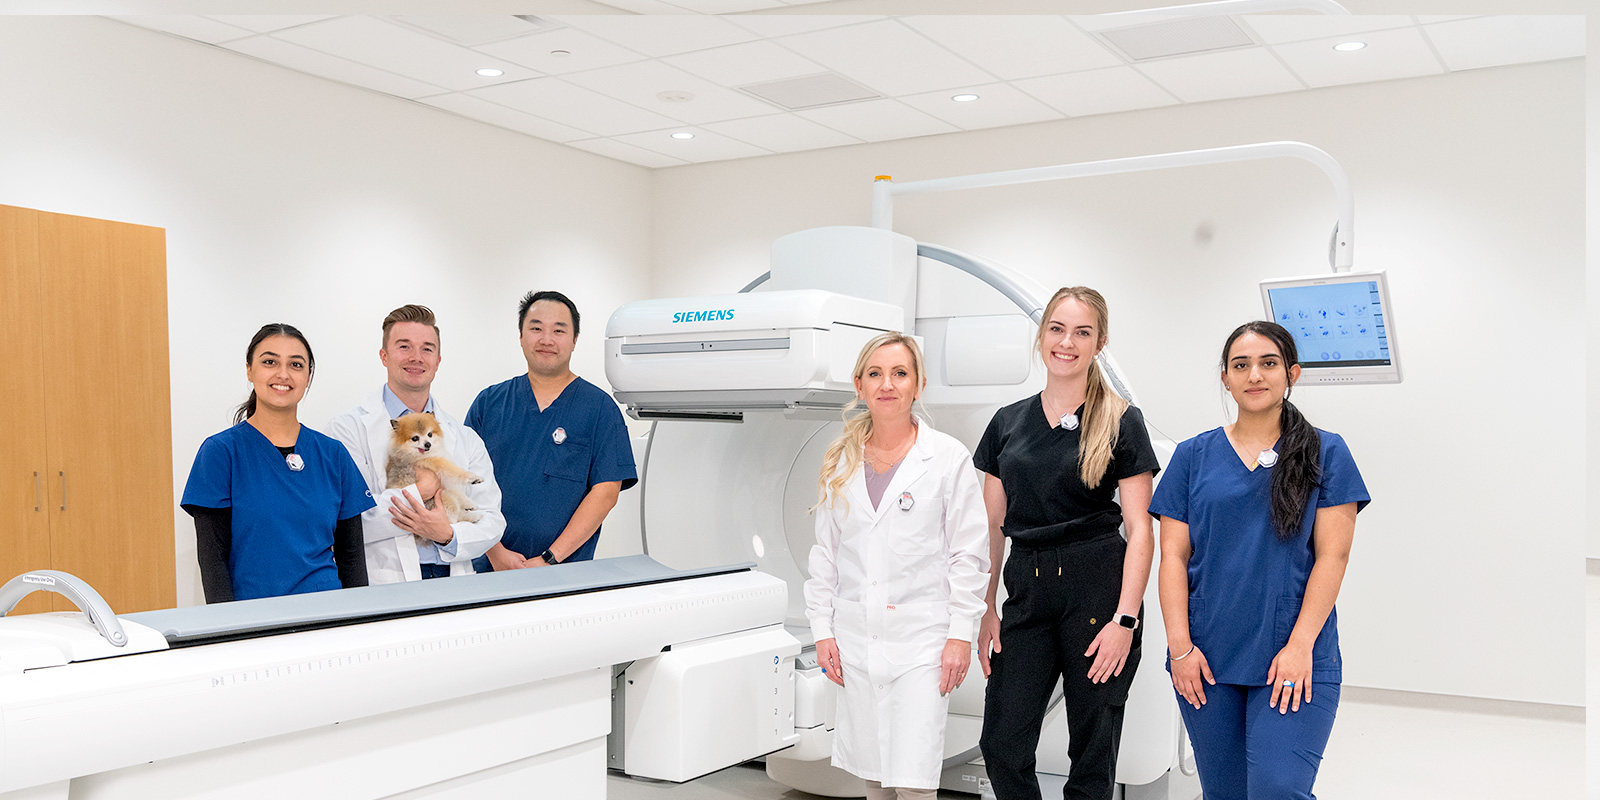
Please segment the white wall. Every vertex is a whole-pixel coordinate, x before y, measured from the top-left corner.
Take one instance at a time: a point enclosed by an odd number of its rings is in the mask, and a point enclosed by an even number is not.
[[[885,172],[902,181],[1113,157],[1283,139],[1303,140],[1328,150],[1347,168],[1357,194],[1355,268],[1390,270],[1407,379],[1401,386],[1303,388],[1295,398],[1315,424],[1347,437],[1375,499],[1358,524],[1356,545],[1339,605],[1349,685],[1565,704],[1582,703],[1581,580],[1584,517],[1583,378],[1584,304],[1584,63],[1568,61],[1132,113],[658,171],[655,181],[655,291],[662,296],[731,291],[764,270],[770,240],[798,229],[829,224],[868,224],[872,176]],[[1081,283],[1102,289],[1113,307],[1112,348],[1134,382],[1153,424],[1172,438],[1186,438],[1223,422],[1216,366],[1222,339],[1236,324],[1261,315],[1258,279],[1325,271],[1327,239],[1335,218],[1328,182],[1311,166],[1284,160],[900,199],[895,228],[916,238],[995,258],[1052,286]]]
[[[603,385],[601,334],[605,318],[618,304],[649,295],[649,173],[639,168],[105,19],[8,17],[0,28],[0,203],[157,226],[167,229],[175,487],[180,496],[199,443],[229,423],[232,408],[249,393],[242,369],[248,339],[264,322],[286,321],[303,329],[318,356],[318,376],[301,410],[302,422],[317,428],[381,384],[385,376],[376,358],[382,316],[406,301],[428,304],[441,318],[443,360],[435,396],[459,417],[480,388],[526,370],[516,339],[516,303],[531,288],[560,288],[588,314],[574,363],[576,371]],[[200,602],[192,525],[180,509],[175,530],[180,604]]]

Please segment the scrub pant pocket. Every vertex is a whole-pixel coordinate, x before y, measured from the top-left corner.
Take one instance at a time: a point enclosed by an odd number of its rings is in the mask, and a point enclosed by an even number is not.
[[[1192,743],[1205,800],[1314,800],[1312,789],[1337,711],[1341,685],[1333,683],[1313,683],[1313,701],[1285,714],[1270,706],[1271,687],[1222,684],[1205,687],[1207,702],[1198,710],[1179,697],[1178,704]]]

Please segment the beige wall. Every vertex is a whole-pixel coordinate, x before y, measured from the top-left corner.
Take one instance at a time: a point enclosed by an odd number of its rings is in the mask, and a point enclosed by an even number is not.
[[[909,180],[1261,141],[1300,140],[1325,148],[1348,170],[1356,196],[1356,269],[1389,269],[1407,381],[1393,386],[1304,388],[1295,397],[1314,423],[1347,437],[1376,500],[1362,518],[1340,607],[1347,682],[1353,685],[1568,704],[1582,702],[1580,572],[1584,524],[1583,371],[1576,358],[1584,338],[1583,62],[1568,61],[1165,109],[657,171],[655,182],[654,289],[661,296],[733,291],[763,270],[771,239],[808,226],[868,223],[872,176],[882,173]],[[1112,349],[1132,380],[1153,425],[1175,440],[1192,436],[1224,421],[1215,366],[1222,339],[1234,325],[1261,314],[1257,280],[1326,271],[1326,245],[1335,217],[1329,183],[1310,165],[1286,160],[903,198],[895,208],[896,231],[998,260],[1051,286],[1084,283],[1105,291],[1113,308]]]
[[[0,94],[7,122],[0,125],[0,203],[167,228],[175,485],[180,495],[200,441],[229,424],[231,409],[247,395],[243,349],[260,324],[283,320],[303,329],[318,356],[317,378],[301,410],[302,422],[317,428],[379,386],[385,376],[376,358],[383,314],[406,301],[426,303],[440,315],[444,356],[435,397],[459,417],[480,388],[526,370],[514,334],[517,298],[529,288],[561,288],[574,298],[598,332],[614,306],[649,295],[649,176],[647,170],[469,121],[429,108],[298,74],[215,49],[99,18],[8,18],[0,28]],[[200,602],[192,526],[180,510],[176,527],[179,603]],[[584,334],[574,368],[603,385],[600,335]],[[117,376],[105,375],[106,391],[117,391]]]

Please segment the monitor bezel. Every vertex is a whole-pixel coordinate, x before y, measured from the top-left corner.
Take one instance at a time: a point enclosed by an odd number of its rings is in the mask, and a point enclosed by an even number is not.
[[[1398,342],[1393,308],[1386,270],[1376,271],[1328,273],[1311,276],[1265,279],[1260,282],[1260,292],[1266,319],[1276,321],[1276,315],[1272,307],[1270,290],[1314,286],[1372,282],[1377,282],[1381,306],[1381,317],[1385,327],[1390,355],[1390,364],[1386,366],[1315,367],[1302,365],[1301,376],[1295,385],[1344,385],[1402,383],[1401,357]]]

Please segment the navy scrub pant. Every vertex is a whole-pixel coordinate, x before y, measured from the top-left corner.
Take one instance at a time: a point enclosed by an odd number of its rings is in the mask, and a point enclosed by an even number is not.
[[[1044,715],[1057,679],[1062,679],[1069,735],[1070,774],[1062,795],[1069,800],[1111,800],[1127,692],[1140,658],[1140,634],[1137,630],[1122,674],[1103,684],[1094,684],[1086,677],[1094,659],[1083,655],[1103,626],[1110,623],[1119,600],[1126,543],[1118,534],[1041,550],[1014,545],[1002,571],[1008,596],[1002,610],[1000,641],[1003,651],[992,655],[980,744],[989,778],[997,800],[1038,800],[1041,796],[1036,774],[1036,753]]]
[[[1205,800],[1314,800],[1312,788],[1336,714],[1340,693],[1340,684],[1313,682],[1313,703],[1302,702],[1299,710],[1284,714],[1269,705],[1272,687],[1225,684],[1204,687],[1207,702],[1197,710],[1180,696],[1178,702],[1193,748]]]

